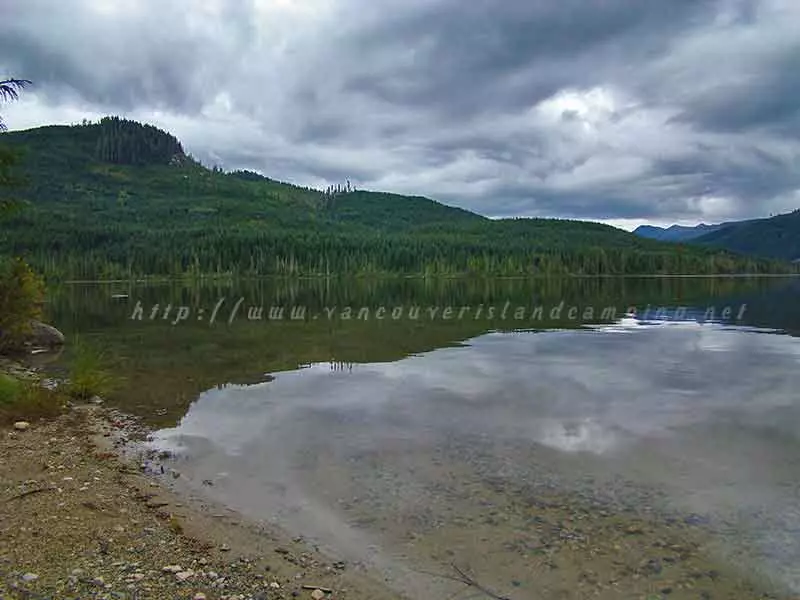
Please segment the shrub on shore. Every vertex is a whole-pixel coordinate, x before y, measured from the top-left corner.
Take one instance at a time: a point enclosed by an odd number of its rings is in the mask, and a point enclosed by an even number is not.
[[[58,415],[68,405],[68,401],[87,402],[95,396],[105,397],[117,388],[121,381],[107,366],[105,354],[93,345],[77,338],[71,349],[72,356],[68,361],[68,378],[52,389],[44,385],[39,376],[18,366],[7,369],[0,365],[0,425],[6,425],[19,421],[33,421]]]
[[[95,396],[105,397],[116,389],[119,383],[119,379],[107,366],[108,362],[104,353],[90,344],[76,337],[73,344],[73,354],[69,364],[69,380],[65,388],[69,396],[78,401],[86,401]]]

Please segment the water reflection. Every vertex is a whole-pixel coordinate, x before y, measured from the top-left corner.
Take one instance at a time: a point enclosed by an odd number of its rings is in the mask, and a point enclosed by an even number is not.
[[[265,427],[298,412],[322,411],[348,416],[341,422],[359,427],[392,414],[406,426],[462,427],[465,420],[497,437],[518,436],[542,443],[562,436],[546,427],[536,434],[541,418],[563,419],[563,437],[583,439],[598,434],[600,426],[641,437],[711,420],[719,410],[758,412],[795,404],[794,384],[799,382],[800,345],[790,338],[762,334],[759,330],[686,323],[643,324],[633,320],[597,330],[607,335],[580,332],[487,334],[461,347],[440,350],[394,362],[356,365],[346,371],[332,370],[328,364],[314,364],[303,370],[273,374],[275,381],[251,386],[227,386],[205,392],[192,406],[178,429],[183,433],[196,429],[224,449],[258,440]],[[608,441],[597,444],[598,448],[610,448]]]
[[[708,278],[636,279],[559,278],[535,280],[268,280],[147,284],[74,285],[51,289],[46,318],[73,339],[78,335],[102,347],[113,360],[112,368],[127,381],[109,401],[158,425],[175,424],[195,398],[206,389],[231,382],[250,383],[261,381],[265,373],[291,370],[310,364],[329,361],[338,367],[396,359],[456,345],[491,331],[568,329],[616,323],[632,305],[638,308],[637,320],[659,319],[658,307],[685,307],[683,319],[707,320],[706,309],[714,306],[720,318],[728,306],[732,307],[728,320],[740,325],[770,327],[793,334],[800,332],[800,282],[792,278]],[[369,307],[373,316],[379,306],[421,306],[423,315],[433,306],[441,317],[446,307],[498,307],[493,316],[485,309],[480,318],[401,320],[327,320],[323,312],[331,307]],[[149,312],[157,305],[160,311],[186,306],[197,314],[204,307],[208,313],[223,298],[227,310],[243,299],[240,317],[230,324],[222,317],[214,324],[193,318],[171,326],[171,319],[130,319],[139,302]],[[248,322],[246,307],[276,305],[307,307],[307,314],[324,315],[318,319]],[[536,306],[544,306],[543,318],[515,320],[515,307],[526,307],[529,315]],[[616,316],[603,316],[604,307],[615,307]],[[596,309],[591,318],[582,318],[586,306]],[[571,306],[579,307],[577,319],[569,319]],[[507,303],[512,308],[503,319],[501,310]],[[72,347],[69,343],[63,359],[68,362]],[[565,307],[553,317],[552,307]],[[738,318],[741,306],[746,306],[745,314]]]
[[[359,364],[342,371],[321,362],[300,370],[275,373],[274,381],[248,386],[227,386],[202,393],[176,427],[159,430],[154,443],[180,453],[189,482],[215,477],[219,483],[210,492],[218,499],[260,519],[275,519],[332,548],[389,568],[400,564],[380,553],[399,550],[386,519],[423,508],[445,524],[453,516],[436,508],[442,499],[441,471],[462,473],[446,493],[460,498],[468,515],[469,494],[462,496],[465,483],[503,480],[504,495],[522,482],[546,479],[567,490],[590,476],[592,493],[603,494],[602,481],[621,477],[665,494],[664,508],[706,513],[735,523],[736,539],[745,538],[755,561],[790,585],[800,584],[797,573],[786,573],[787,565],[800,564],[800,543],[782,534],[800,529],[800,516],[788,509],[796,503],[800,470],[795,459],[800,453],[800,345],[794,337],[712,323],[639,321],[630,317],[612,325],[574,331],[489,333],[457,347],[444,348],[392,362]],[[342,509],[341,496],[359,498],[357,511]],[[475,559],[483,551],[478,543],[463,550]]]

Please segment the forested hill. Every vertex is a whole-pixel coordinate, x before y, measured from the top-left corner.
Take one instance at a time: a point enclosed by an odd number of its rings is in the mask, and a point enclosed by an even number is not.
[[[709,248],[682,246],[650,240],[598,223],[541,219],[493,220],[425,198],[359,190],[346,181],[322,190],[281,183],[249,171],[225,172],[204,167],[188,155],[175,137],[152,126],[107,117],[99,122],[72,126],[51,126],[0,135],[0,145],[21,156],[14,168],[26,183],[13,189],[0,188],[0,195],[12,194],[29,202],[27,207],[5,224],[0,240],[0,253],[21,254],[49,276],[84,278],[227,273],[246,275],[293,275],[389,273],[443,275],[470,274],[494,275],[782,272],[788,264],[745,258]]]
[[[800,209],[787,214],[778,215],[773,217],[727,224],[725,227],[696,238],[697,242],[757,256],[796,261],[800,260]]]

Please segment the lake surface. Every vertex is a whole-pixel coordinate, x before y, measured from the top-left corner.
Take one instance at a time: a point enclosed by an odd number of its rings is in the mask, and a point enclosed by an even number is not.
[[[256,282],[213,286],[67,287],[55,297],[50,310],[54,324],[103,346],[128,380],[112,401],[156,425],[153,445],[173,451],[181,485],[257,519],[279,524],[344,559],[376,569],[411,598],[428,598],[460,591],[453,582],[430,573],[453,574],[453,564],[508,598],[593,597],[755,597],[749,584],[800,593],[800,288],[796,279],[592,280],[457,282]],[[257,307],[304,307],[302,318],[254,318]]]

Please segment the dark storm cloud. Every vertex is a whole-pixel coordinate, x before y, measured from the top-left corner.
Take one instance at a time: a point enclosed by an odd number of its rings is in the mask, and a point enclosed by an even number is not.
[[[195,28],[187,25],[185,8],[175,4],[135,3],[131,7],[109,14],[91,10],[92,2],[54,2],[46,0],[32,0],[15,8],[14,16],[0,24],[0,55],[6,71],[20,72],[37,83],[37,89],[54,103],[71,91],[85,101],[108,107],[129,110],[138,107],[164,108],[181,112],[194,112],[200,109],[217,81],[224,83],[226,63],[238,51],[245,48],[252,34],[252,28],[242,12],[230,6],[218,16],[223,27]]]
[[[742,80],[721,85],[697,97],[687,104],[683,117],[687,120],[699,123],[708,128],[723,131],[739,131],[743,129],[763,127],[774,129],[774,133],[796,137],[800,135],[800,38],[792,53],[776,58],[770,69],[746,75]]]
[[[92,0],[63,3],[29,0],[0,18],[0,68],[9,75],[34,79],[36,91],[6,111],[10,127],[119,112],[171,129],[198,158],[223,167],[256,169],[271,177],[322,186],[349,178],[363,187],[426,195],[491,215],[536,215],[602,219],[713,220],[755,216],[796,207],[800,201],[800,37],[800,3],[790,0],[392,0],[141,1],[127,6]]]
[[[445,114],[458,116],[464,112],[501,110],[529,105],[549,96],[566,86],[593,84],[603,81],[603,72],[618,69],[620,59],[635,60],[640,56],[659,51],[672,34],[694,18],[703,18],[710,13],[708,3],[689,0],[666,2],[655,0],[560,1],[536,0],[511,2],[478,0],[468,3],[457,0],[445,0],[398,19],[392,19],[352,39],[352,54],[366,57],[383,54],[404,56],[411,49],[414,59],[390,65],[388,69],[354,77],[348,83],[351,89],[373,94],[385,101],[429,107],[437,104]]]

